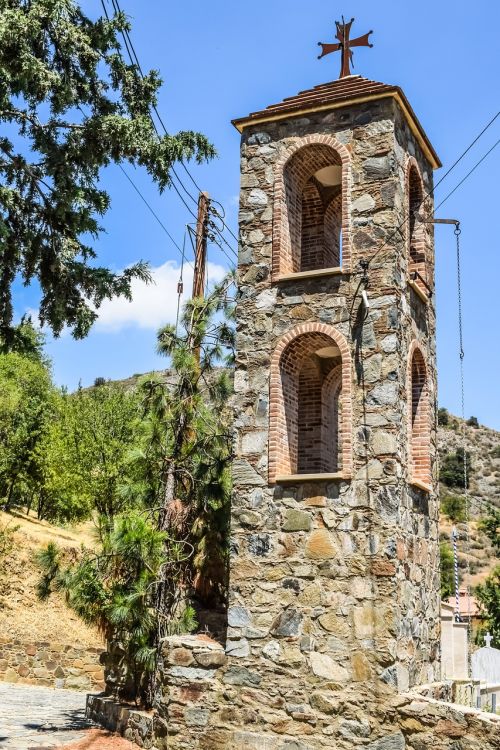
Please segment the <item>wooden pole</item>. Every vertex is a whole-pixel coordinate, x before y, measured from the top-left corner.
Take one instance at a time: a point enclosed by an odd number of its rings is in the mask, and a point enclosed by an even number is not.
[[[198,202],[198,206],[196,230],[195,265],[194,269],[192,297],[204,297],[205,284],[207,246],[208,215],[209,197],[207,192],[200,192]]]

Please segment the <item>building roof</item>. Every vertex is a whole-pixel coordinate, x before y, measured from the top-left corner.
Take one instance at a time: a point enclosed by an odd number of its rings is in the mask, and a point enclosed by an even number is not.
[[[461,617],[466,618],[470,615],[472,617],[481,617],[481,612],[478,603],[475,597],[472,595],[468,598],[466,589],[459,589],[459,613]],[[448,605],[453,606],[454,609],[456,605],[454,596],[450,596],[447,600]],[[470,597],[470,604],[468,600]]]
[[[241,132],[248,126],[265,122],[269,122],[322,110],[329,110],[346,106],[351,104],[390,97],[395,99],[400,107],[411,129],[432,166],[436,168],[441,166],[441,162],[406,97],[400,87],[373,81],[358,75],[352,75],[302,91],[296,95],[285,99],[281,102],[232,121],[236,128]]]

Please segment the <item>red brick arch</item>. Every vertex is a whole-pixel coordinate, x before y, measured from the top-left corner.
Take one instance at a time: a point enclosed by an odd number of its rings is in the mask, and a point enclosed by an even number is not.
[[[290,410],[298,410],[297,391],[292,389],[292,380],[297,377],[303,362],[311,353],[319,348],[335,344],[339,349],[341,361],[341,370],[337,389],[341,389],[340,402],[341,420],[338,433],[339,453],[342,457],[341,474],[347,478],[351,476],[352,466],[352,373],[350,349],[344,336],[332,326],[323,323],[316,322],[300,324],[281,337],[271,358],[270,375],[270,410],[269,459],[269,483],[274,484],[278,475],[286,475],[297,472],[290,468],[293,462],[292,456],[298,451],[298,430],[290,433]],[[324,379],[322,394],[333,391],[333,374],[331,373]],[[323,423],[321,428],[322,440],[325,433]],[[323,473],[321,469],[311,473]]]
[[[410,482],[417,481],[429,487],[432,485],[431,462],[431,411],[429,381],[429,373],[424,352],[421,345],[414,339],[409,348],[407,372],[408,454],[408,473]]]
[[[420,204],[419,213],[425,217],[426,212],[425,189],[419,165],[414,157],[409,157],[407,162],[405,182],[407,219],[406,224],[406,247],[408,272],[410,276],[416,271],[429,283],[428,262],[427,253],[426,226],[414,218],[415,207]],[[423,292],[427,294],[426,286],[417,278],[417,283]]]
[[[318,168],[325,165],[327,156],[329,164],[337,164],[342,167],[341,193],[342,229],[342,268],[346,273],[350,270],[351,260],[350,206],[351,200],[351,158],[347,147],[331,135],[316,134],[291,139],[281,153],[275,164],[273,219],[273,253],[272,272],[274,281],[285,273],[292,273],[292,241],[291,236],[294,232],[295,223],[300,220],[300,211],[295,209],[290,217],[286,198],[285,169],[287,164],[302,151],[306,154],[310,169],[314,169],[315,156]],[[297,180],[302,179],[298,173]]]

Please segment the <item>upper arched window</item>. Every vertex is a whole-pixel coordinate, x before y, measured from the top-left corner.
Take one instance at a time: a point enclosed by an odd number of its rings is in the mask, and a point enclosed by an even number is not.
[[[343,188],[345,166],[338,150],[328,143],[318,142],[304,145],[296,150],[279,168],[277,187],[275,194],[275,223],[273,269],[275,277],[297,273],[340,268],[343,264],[343,229],[345,198]]]
[[[415,346],[410,354],[408,394],[409,400],[409,407],[410,477],[410,481],[416,481],[428,487],[431,485],[431,457],[430,410],[429,387],[427,369],[422,352],[419,347]]]
[[[408,226],[408,249],[409,273],[410,279],[424,295],[428,296],[428,286],[429,281],[427,270],[425,231],[425,225],[422,220],[424,209],[424,194],[422,180],[416,164],[411,163],[409,168],[407,194]]]
[[[306,324],[282,340],[273,360],[271,380],[271,397],[270,482],[280,477],[308,474],[350,473],[350,434],[351,430],[350,403],[350,369],[346,343],[338,333],[334,337],[324,330],[330,328],[321,324]]]

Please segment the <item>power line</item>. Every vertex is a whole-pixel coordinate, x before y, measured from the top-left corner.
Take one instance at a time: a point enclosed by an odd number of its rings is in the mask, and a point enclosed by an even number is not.
[[[135,183],[122,166],[120,163],[118,165],[120,169],[147,207],[165,233],[177,249],[181,255],[182,260],[184,260],[184,251],[175,240],[150,204]],[[193,268],[191,261],[186,260],[187,263]]]
[[[128,31],[124,30],[122,33],[129,58],[132,65],[136,66],[141,76],[145,76],[132,40]],[[171,170],[178,183],[189,198],[197,205],[198,201],[189,191],[179,176],[174,165],[172,165]],[[191,215],[196,219],[196,215],[183,197],[173,179],[171,179],[170,183],[186,208]],[[156,105],[153,103],[152,108],[165,134],[168,135],[168,131]],[[203,192],[185,164],[183,160],[179,160],[181,165],[199,192]],[[224,237],[221,230],[216,227],[213,227],[221,239],[237,258],[237,253],[227,240]],[[123,13],[118,0],[111,0],[115,12]],[[223,228],[228,230],[237,242],[237,238],[224,221],[224,217],[217,213],[223,224]],[[158,129],[150,112],[150,119],[157,135],[159,136]],[[106,17],[109,18],[104,5],[104,0],[101,0],[106,13]],[[222,208],[220,202],[216,201],[214,201]],[[233,262],[229,257],[229,262]]]
[[[432,195],[436,189],[472,148],[475,144],[488,129],[493,123],[500,115],[500,109],[478,135],[469,145],[465,150],[450,167],[434,186],[431,192]]]
[[[441,207],[448,199],[468,178],[480,165],[498,145],[500,142],[499,138],[494,144],[481,158],[474,166],[462,179],[446,196],[438,205],[435,210]]]
[[[500,115],[500,109],[494,116],[467,147],[431,190],[425,194],[419,204],[418,208],[420,208],[426,199],[433,196],[435,190],[459,163],[475,144],[496,120]],[[381,246],[371,257],[367,262],[369,265],[389,243],[410,219],[408,214],[385,242]],[[476,164],[473,168],[445,198],[435,209],[439,208],[451,195],[470,175],[479,165],[488,156],[498,143],[498,141],[494,145]]]

